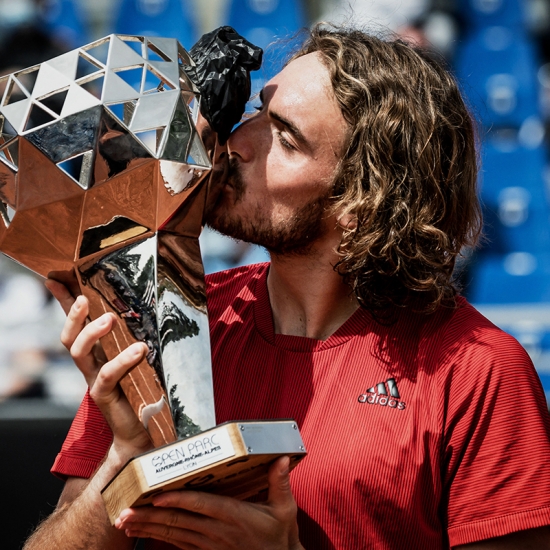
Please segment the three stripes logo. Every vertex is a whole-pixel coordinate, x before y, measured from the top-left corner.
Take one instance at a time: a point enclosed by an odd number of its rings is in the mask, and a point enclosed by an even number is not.
[[[377,404],[381,406],[385,406],[399,410],[404,410],[406,407],[406,403],[400,400],[400,396],[395,379],[391,378],[383,382],[379,382],[377,385],[370,388],[363,394],[359,395],[358,399],[359,403]]]

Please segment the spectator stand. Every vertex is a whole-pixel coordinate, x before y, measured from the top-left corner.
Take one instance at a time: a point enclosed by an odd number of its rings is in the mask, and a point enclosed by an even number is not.
[[[483,248],[475,254],[470,268],[471,282],[468,289],[468,298],[496,324],[516,337],[529,352],[541,377],[547,395],[550,400],[550,206],[547,189],[548,159],[543,116],[539,99],[541,95],[537,74],[542,63],[528,27],[528,3],[520,0],[467,0],[461,4],[466,27],[465,35],[456,52],[455,65],[457,74],[474,113],[480,123],[482,165],[480,176],[480,193],[484,211],[486,242]]]
[[[198,23],[195,19],[195,15],[189,0],[121,0],[113,18],[112,27],[107,33],[153,36],[160,36],[166,38],[177,38],[184,48],[189,49],[199,37]]]
[[[251,73],[252,83],[252,95],[258,94],[266,82],[281,70],[296,43],[296,40],[299,30],[307,24],[303,6],[299,0],[229,0],[227,19],[227,24],[233,27],[248,40],[264,50],[264,56],[261,70]]]
[[[91,39],[85,14],[82,11],[80,3],[75,0],[43,0],[40,4],[40,18],[45,32],[61,45],[67,50],[73,49],[89,42]]]

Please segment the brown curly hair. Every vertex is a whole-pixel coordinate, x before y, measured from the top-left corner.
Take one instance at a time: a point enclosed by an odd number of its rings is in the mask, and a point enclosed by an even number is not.
[[[338,168],[334,184],[333,211],[339,215],[352,214],[357,224],[345,230],[339,249],[340,258],[335,268],[351,286],[362,306],[372,310],[382,310],[390,305],[411,306],[424,311],[432,311],[440,305],[453,305],[457,289],[453,276],[455,262],[463,247],[475,246],[481,230],[481,213],[476,191],[477,171],[476,141],[473,122],[453,77],[431,56],[400,40],[385,40],[354,30],[316,25],[293,59],[317,51],[329,71],[334,94],[350,127],[349,143]]]

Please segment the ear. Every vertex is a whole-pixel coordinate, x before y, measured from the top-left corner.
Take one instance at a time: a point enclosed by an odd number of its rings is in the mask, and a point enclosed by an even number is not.
[[[357,228],[357,219],[354,213],[346,213],[338,218],[337,222],[340,227],[345,230],[353,230]]]

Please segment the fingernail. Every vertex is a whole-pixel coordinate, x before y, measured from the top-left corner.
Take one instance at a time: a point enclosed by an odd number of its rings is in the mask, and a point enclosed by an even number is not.
[[[119,522],[120,524],[125,520],[127,519],[131,512],[129,509],[124,509],[119,515],[115,523],[116,526],[116,522]]]
[[[108,324],[110,317],[108,314],[103,314],[98,320],[99,325],[101,326],[105,326]]]
[[[142,355],[143,351],[143,345],[140,343],[133,343],[129,348],[129,352],[135,357]]]
[[[290,460],[288,456],[286,456],[282,458],[281,463],[281,467],[280,471],[281,475],[287,475],[289,472]]]
[[[161,507],[166,505],[166,499],[161,496],[157,496],[159,497],[154,497],[153,500],[152,504],[155,506],[161,506]]]

